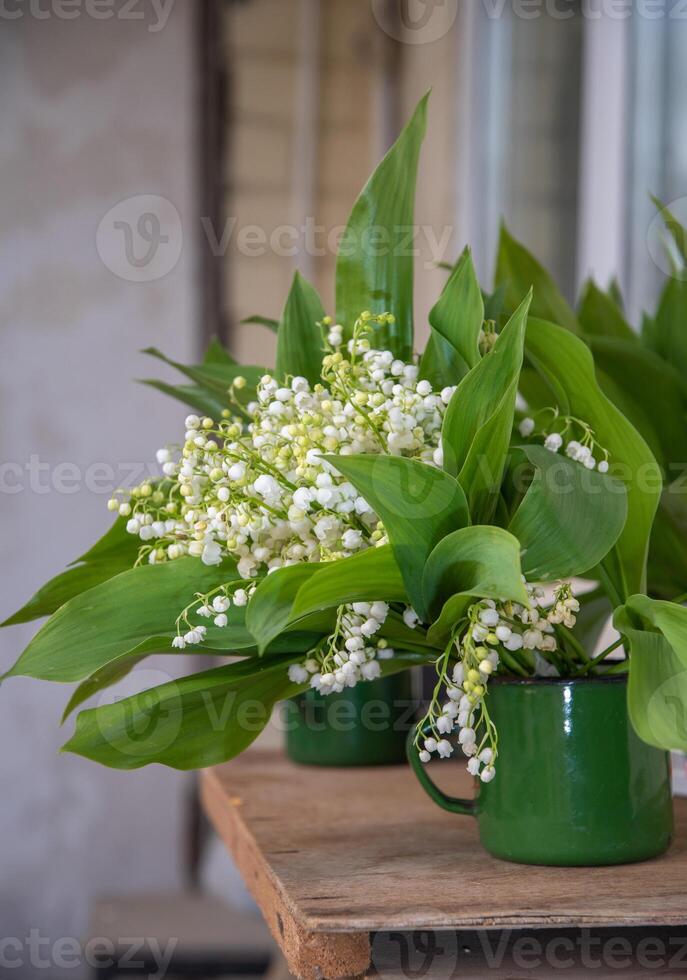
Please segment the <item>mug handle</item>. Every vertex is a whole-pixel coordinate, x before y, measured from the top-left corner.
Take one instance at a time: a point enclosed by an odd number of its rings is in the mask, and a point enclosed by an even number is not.
[[[478,812],[478,801],[474,799],[470,800],[449,796],[436,786],[430,777],[424,763],[420,760],[418,751],[414,743],[416,731],[414,727],[408,733],[406,744],[406,752],[409,763],[423,789],[438,806],[452,813],[471,816],[476,816]],[[422,728],[422,735],[429,735],[431,731],[431,724],[427,723]]]

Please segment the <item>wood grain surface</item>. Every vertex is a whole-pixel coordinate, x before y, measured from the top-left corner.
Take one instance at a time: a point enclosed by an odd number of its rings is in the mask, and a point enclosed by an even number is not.
[[[667,855],[648,862],[605,868],[544,868],[512,864],[492,858],[480,846],[474,819],[446,814],[426,797],[410,771],[403,766],[365,769],[334,769],[296,766],[278,752],[255,749],[227,764],[202,773],[204,803],[211,820],[229,847],[294,973],[305,977],[354,975],[365,969],[369,950],[368,933],[383,930],[519,928],[565,926],[586,927],[687,924],[687,800],[676,800],[676,838]],[[442,784],[454,793],[470,796],[471,782],[460,762],[449,761],[436,766]]]

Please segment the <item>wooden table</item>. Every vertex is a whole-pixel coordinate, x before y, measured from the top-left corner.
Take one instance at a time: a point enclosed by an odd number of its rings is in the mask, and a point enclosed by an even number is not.
[[[459,960],[460,936],[491,930],[596,929],[612,926],[618,937],[631,927],[651,927],[645,934],[668,941],[665,927],[685,926],[684,964],[677,963],[677,943],[666,951],[665,970],[658,967],[659,954],[654,951],[650,975],[679,976],[687,967],[687,800],[676,800],[676,839],[667,855],[649,862],[608,868],[541,868],[511,864],[490,857],[481,849],[474,820],[450,815],[431,804],[407,768],[333,769],[300,767],[277,752],[254,749],[228,764],[202,773],[203,806],[226,843],[295,976],[315,979],[360,976],[368,971],[372,954],[379,973],[414,975],[409,966],[399,971],[388,964],[389,935],[442,935]],[[459,763],[447,762],[436,769],[455,792],[470,796],[469,778]],[[502,972],[489,972],[489,976],[553,976],[550,964],[538,972],[520,964],[515,974],[510,959]],[[649,975],[613,966],[608,973],[593,967],[595,977]],[[446,965],[431,975],[452,976]],[[564,969],[565,977],[583,975]],[[422,939],[418,955],[424,955]]]

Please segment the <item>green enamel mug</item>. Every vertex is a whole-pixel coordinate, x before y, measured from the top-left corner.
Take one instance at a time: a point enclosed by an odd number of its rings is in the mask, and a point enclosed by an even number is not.
[[[406,762],[406,739],[415,727],[416,709],[410,672],[406,672],[358,684],[341,692],[324,696],[312,689],[286,703],[285,723],[287,755],[291,760],[304,765],[335,766],[368,766],[398,764]]]
[[[600,866],[640,861],[661,855],[670,845],[673,823],[669,754],[641,741],[630,724],[627,708],[627,682],[625,676],[569,680],[554,678],[511,680],[494,678],[489,684],[488,709],[499,734],[495,779],[485,784],[476,779],[476,795],[471,801],[449,796],[434,784],[413,743],[413,733],[407,738],[408,759],[423,788],[437,804],[452,813],[476,817],[482,846],[493,856],[518,863],[561,866]]]

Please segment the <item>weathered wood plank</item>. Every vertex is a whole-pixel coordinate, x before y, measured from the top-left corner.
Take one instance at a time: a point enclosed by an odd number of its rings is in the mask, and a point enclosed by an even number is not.
[[[281,947],[291,973],[305,980],[334,979],[361,975],[368,969],[370,962],[370,948],[368,932],[330,934],[325,931],[311,929],[301,921],[300,913],[282,884],[243,818],[243,798],[227,792],[220,773],[216,770],[208,770],[203,774],[202,797],[205,810],[231,852],[247,887],[255,899],[272,934]],[[259,827],[261,818],[255,817],[255,822]]]
[[[203,773],[204,795],[207,810],[232,852],[296,975],[333,977],[356,974],[365,969],[369,951],[367,933],[379,930],[516,928],[562,926],[586,927],[687,924],[687,801],[676,800],[676,839],[668,854],[651,862],[607,868],[541,868],[511,864],[489,857],[480,846],[473,819],[449,815],[432,804],[405,767],[339,770],[295,766],[278,753],[253,750],[231,763]],[[470,795],[469,780],[461,763],[447,762],[436,770],[454,792]],[[325,951],[332,955],[325,965]]]

